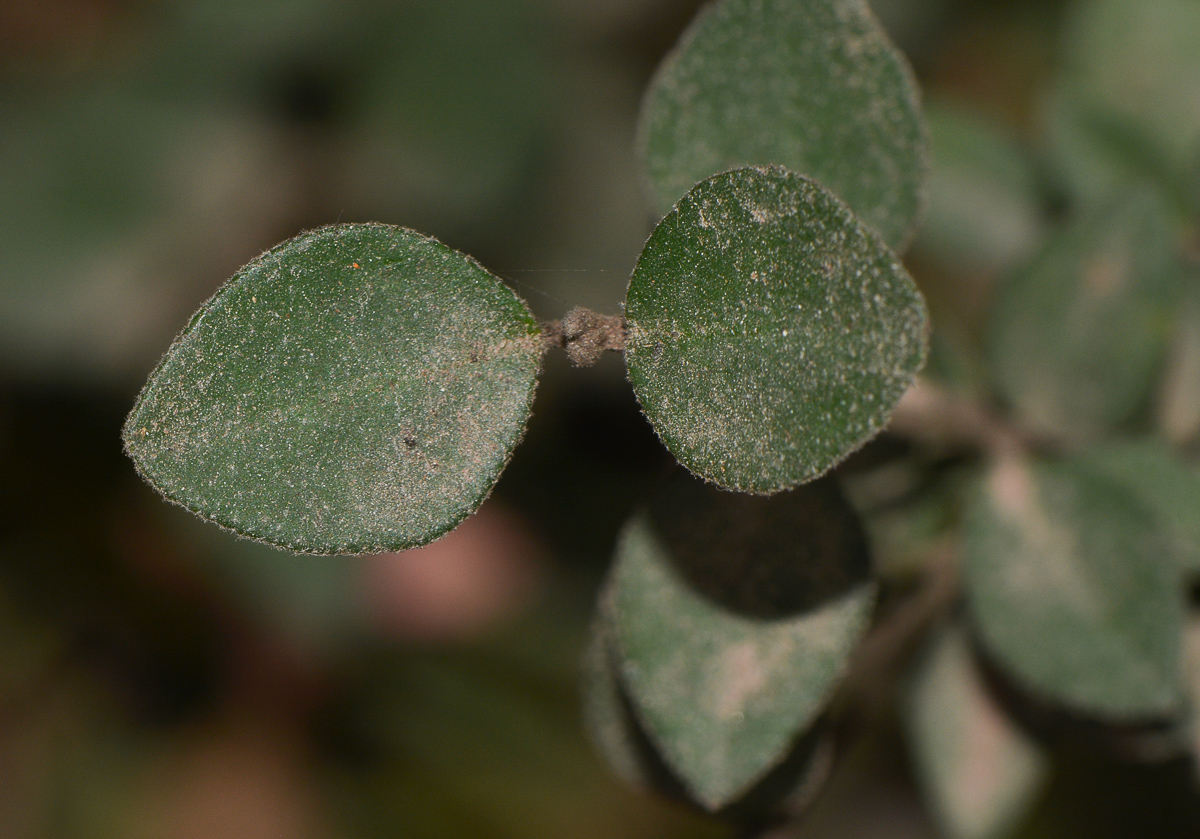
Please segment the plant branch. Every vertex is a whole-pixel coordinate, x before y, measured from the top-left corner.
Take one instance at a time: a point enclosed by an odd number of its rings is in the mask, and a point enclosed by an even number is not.
[[[1030,448],[1046,448],[1049,442],[996,416],[977,401],[951,392],[919,376],[901,399],[893,412],[888,430],[901,436],[929,445],[971,447],[998,458]]]
[[[947,540],[924,564],[924,573],[915,591],[892,609],[871,631],[856,652],[845,687],[845,694],[864,717],[874,717],[890,704],[905,663],[920,640],[926,636],[928,630],[950,610],[959,596],[958,546]]]
[[[574,365],[582,367],[594,365],[605,351],[623,351],[626,343],[626,321],[621,315],[602,315],[582,307],[575,307],[568,312],[561,321],[553,321],[543,324],[543,331],[547,345],[563,348]]]

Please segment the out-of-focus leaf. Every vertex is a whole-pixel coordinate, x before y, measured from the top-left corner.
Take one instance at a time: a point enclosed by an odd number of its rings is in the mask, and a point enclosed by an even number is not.
[[[926,314],[921,295],[897,259],[843,204],[816,182],[779,168],[745,168],[717,175],[696,186],[654,230],[634,270],[627,298],[628,343],[626,353],[630,379],[649,420],[672,453],[692,471],[726,488],[769,493],[818,477],[881,430],[924,359]]]
[[[622,781],[636,788],[647,789],[650,785],[650,773],[642,745],[638,739],[639,732],[625,702],[611,656],[612,641],[607,621],[601,616],[594,621],[583,662],[582,696],[584,721],[592,740],[612,770]]]
[[[144,373],[177,324],[213,284],[212,277],[227,274],[242,258],[229,256],[261,247],[262,231],[277,222],[290,197],[286,165],[265,120],[209,103],[201,104],[146,92],[139,78],[100,78],[36,96],[0,90],[0,157],[8,162],[0,171],[0,319],[0,367],[24,376],[120,380]]]
[[[585,656],[582,687],[585,723],[594,743],[614,773],[628,784],[641,790],[657,792],[670,798],[688,800],[688,794],[657,751],[638,722],[622,687],[613,653],[614,641],[605,615],[601,613],[595,621]],[[786,757],[742,796],[715,812],[719,818],[740,822],[776,818],[782,811],[796,816],[809,806],[828,778],[832,765],[832,740],[819,721],[809,732],[791,745]]]
[[[1192,0],[1088,0],[1076,3],[1065,29],[1063,80],[1071,87],[1080,109],[1130,126],[1149,156],[1161,158],[1176,174],[1189,170],[1200,142],[1200,50],[1200,6]],[[1073,153],[1064,146],[1064,160]]]
[[[163,39],[154,46],[163,53],[156,58],[163,66],[161,82],[210,95],[245,96],[247,85],[264,83],[263,77],[300,67],[310,71],[314,65],[326,68],[356,48],[362,50],[367,21],[378,23],[378,16],[369,15],[370,3],[344,0],[260,0],[251,4],[232,0],[163,0],[154,21],[162,28],[156,35]]]
[[[1174,250],[1173,223],[1155,194],[1143,191],[1121,196],[1097,212],[1078,219],[1054,238],[1028,268],[1013,277],[1002,289],[991,326],[989,355],[996,383],[1026,423],[1037,430],[1074,442],[1089,441],[1129,419],[1149,395],[1170,333],[1172,313],[1179,291],[1179,272]]]
[[[1157,402],[1158,424],[1167,439],[1176,445],[1183,445],[1194,440],[1200,432],[1200,274],[1193,269],[1186,274],[1185,289],[1175,316],[1175,330],[1168,349],[1166,362]]]
[[[938,328],[930,333],[928,356],[923,372],[926,377],[954,392],[977,397],[982,397],[991,392],[990,379],[978,338],[965,323],[952,312],[937,307],[937,300],[927,299],[931,307],[930,320],[938,324]]]
[[[87,674],[75,668],[58,667],[51,677],[38,679],[32,687],[37,692],[18,701],[4,696],[5,725],[0,728],[0,768],[5,782],[0,785],[0,811],[7,836],[55,835],[69,839],[137,835],[138,816],[143,815],[138,794],[154,751],[150,739],[129,723],[115,696]]]
[[[959,274],[997,276],[1029,257],[1039,241],[1042,217],[1038,184],[1032,166],[1013,136],[980,115],[961,108],[942,106],[927,109],[933,157],[929,180],[927,209],[912,248],[922,259],[934,260]]]
[[[884,578],[913,578],[933,559],[944,553],[948,538],[952,539],[957,516],[955,487],[943,484],[920,493],[915,497],[864,516],[864,522],[872,549],[872,557],[877,576]]]
[[[1181,567],[1189,574],[1200,572],[1200,475],[1179,459],[1169,447],[1153,438],[1130,442],[1108,444],[1089,451],[1083,462],[1130,491],[1155,518],[1165,540]]]
[[[1173,209],[1185,209],[1192,200],[1180,183],[1180,174],[1164,154],[1129,117],[1107,110],[1086,99],[1076,85],[1066,80],[1060,80],[1044,94],[1039,108],[1042,131],[1047,141],[1047,154],[1057,186],[1075,201],[1085,206],[1098,205],[1120,191],[1136,188],[1152,188],[1161,193]]]
[[[841,198],[894,249],[905,245],[916,223],[926,165],[926,143],[915,84],[906,64],[861,0],[720,0],[701,13],[660,68],[646,95],[640,120],[639,145],[645,159],[659,212],[665,214],[694,184],[715,173],[743,165],[782,165],[818,180]]]
[[[673,482],[647,512],[632,519],[620,538],[615,566],[601,604],[614,634],[620,677],[640,723],[671,771],[681,780],[690,796],[707,809],[717,810],[741,797],[787,756],[793,743],[812,725],[825,706],[867,624],[874,597],[864,540],[852,511],[830,483],[819,483],[767,499],[721,492],[688,476]]]
[[[124,443],[144,477],[165,495],[203,517],[251,538],[308,553],[358,553],[401,549],[431,541],[454,527],[482,503],[519,439],[529,415],[542,348],[539,328],[520,299],[474,261],[435,241],[402,228],[373,224],[334,226],[303,234],[274,248],[246,266],[197,313],[150,378],[125,426]]]
[[[993,468],[968,521],[964,580],[970,611],[985,649],[1015,681],[1036,696],[1088,717],[1117,721],[1164,718],[1178,710],[1183,602],[1177,567],[1154,522],[1130,492],[1072,464],[1032,464],[1008,458]]]
[[[1040,748],[1009,720],[988,694],[961,628],[943,629],[915,675],[905,709],[905,721],[910,745],[923,791],[947,839],[1000,839],[1010,833],[1029,808],[1047,780],[1049,762]]]

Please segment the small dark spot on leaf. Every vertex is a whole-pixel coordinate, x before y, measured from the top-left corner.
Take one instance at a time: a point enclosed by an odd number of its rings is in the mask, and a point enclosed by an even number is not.
[[[413,436],[409,435],[403,438],[403,441],[406,447],[410,449],[415,448],[417,444],[416,440]]]

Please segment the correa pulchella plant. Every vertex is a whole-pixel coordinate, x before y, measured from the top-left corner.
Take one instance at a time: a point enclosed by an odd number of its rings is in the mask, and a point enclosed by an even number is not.
[[[934,336],[931,378],[916,380],[930,343],[926,303],[898,257],[916,235],[927,177],[929,139],[912,73],[861,0],[718,0],[700,14],[656,73],[644,100],[637,141],[658,220],[637,262],[620,315],[575,309],[557,323],[539,324],[516,293],[472,259],[412,230],[383,224],[341,224],[303,233],[249,262],[196,313],[151,375],[126,423],[123,442],[142,476],[168,499],[237,534],[300,553],[357,554],[422,546],[452,530],[484,501],[524,433],[544,353],[561,346],[578,365],[618,350],[645,417],[683,467],[624,529],[600,602],[585,668],[585,712],[594,736],[616,771],[632,783],[669,789],[712,812],[751,822],[805,803],[829,769],[836,693],[869,634],[878,588],[911,577],[932,580],[937,630],[909,680],[905,714],[919,776],[946,833],[972,839],[1002,835],[1033,800],[1050,764],[1022,724],[1072,719],[1138,753],[1186,750],[1188,701],[1181,663],[1187,575],[1200,569],[1200,481],[1186,456],[1200,426],[1200,299],[1186,245],[1197,216],[1197,119],[1162,119],[1170,95],[1155,99],[1120,72],[1137,60],[1120,33],[1177,44],[1161,54],[1200,89],[1200,65],[1173,33],[1200,33],[1200,7],[1185,0],[1141,4],[1100,0],[1078,6],[1062,77],[1047,97],[1044,123],[1055,182],[1038,186],[1031,167],[988,165],[1013,150],[968,119],[937,112],[930,230],[938,233],[961,177],[992,178],[1000,201],[977,228],[1030,205],[1037,248],[1004,241],[987,253],[1006,270],[979,350]],[[929,478],[883,500],[868,469],[840,481],[827,473],[885,428],[899,405],[893,425]],[[1057,189],[1069,210],[1057,229],[1019,194],[1022,177],[1032,193]],[[992,766],[964,793],[964,766]],[[996,710],[994,682],[1018,699]],[[971,230],[970,207],[947,228]],[[889,561],[870,560],[867,532]]]

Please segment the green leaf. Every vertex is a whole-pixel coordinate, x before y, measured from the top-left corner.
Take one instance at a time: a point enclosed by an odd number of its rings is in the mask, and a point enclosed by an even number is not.
[[[714,811],[740,798],[788,755],[789,748],[821,714],[868,622],[874,597],[864,540],[852,511],[831,483],[823,482],[770,498],[724,493],[685,475],[623,531],[602,606],[615,637],[621,679],[640,723],[664,760],[697,802]]]
[[[412,547],[438,538],[475,510],[489,491],[521,435],[529,415],[542,348],[538,326],[520,299],[471,259],[413,231],[377,224],[331,226],[292,238],[249,263],[197,313],[153,373],[126,422],[124,444],[144,477],[164,495],[207,519],[252,538],[305,553],[363,553]]]
[[[997,385],[1027,424],[1040,432],[1056,435],[1072,443],[1090,441],[1129,419],[1143,404],[1153,386],[1171,328],[1172,312],[1179,292],[1179,271],[1173,251],[1175,238],[1172,222],[1154,192],[1129,193],[1075,222],[1051,240],[1035,261],[1003,287],[991,325],[989,355]]]
[[[1200,143],[1200,50],[1200,5],[1192,0],[1093,0],[1076,4],[1065,30],[1063,79],[1074,91],[1083,107],[1133,126],[1153,155],[1159,156],[1179,174],[1189,170]]]
[[[982,275],[986,278],[1001,274],[1032,255],[1043,225],[1038,183],[1031,162],[1012,134],[983,116],[961,108],[944,105],[927,109],[934,161],[929,179],[928,205],[922,225],[912,247],[923,259],[935,261],[965,280]],[[977,287],[974,296],[982,296]]]
[[[926,139],[912,73],[861,0],[720,0],[700,14],[665,61],[647,91],[640,118],[639,142],[660,213],[665,214],[694,184],[711,175],[737,166],[778,164],[815,178],[841,197],[893,247],[899,248],[909,239],[917,220],[926,165]]]
[[[1200,474],[1179,459],[1169,447],[1153,438],[1138,441],[1110,444],[1088,452],[1083,462],[1131,492],[1146,509],[1154,515],[1164,539],[1182,569],[1191,574],[1200,573]]]
[[[895,256],[828,191],[805,177],[775,167],[737,169],[699,183],[654,230],[634,270],[627,297],[627,362],[631,381],[648,419],[671,452],[690,470],[726,488],[771,493],[819,476],[878,433],[924,360],[926,313],[919,292]]]
[[[979,635],[990,655],[1028,691],[1087,717],[1117,721],[1157,719],[1178,710],[1183,600],[1175,564],[1160,539],[1154,522],[1128,491],[1070,463],[1032,465],[1012,458],[997,464],[975,504],[968,522],[964,581],[967,598]]]
[[[941,631],[915,675],[904,711],[905,722],[919,782],[946,839],[1003,839],[1025,815],[1048,779],[1049,763],[1043,751],[1005,716],[989,694],[961,629],[955,626]]]
[[[8,374],[34,380],[63,379],[93,386],[103,381],[121,386],[143,374],[212,283],[213,273],[227,274],[229,254],[252,252],[290,210],[288,164],[278,130],[267,115],[166,87],[157,93],[147,89],[161,80],[159,66],[148,67],[129,54],[126,73],[105,72],[103,59],[72,83],[21,90],[21,86],[5,84],[0,92],[0,160],[21,161],[0,171],[0,349],[0,363]]]
[[[643,791],[655,791],[670,798],[692,802],[676,775],[672,773],[639,724],[621,684],[613,651],[615,646],[612,630],[602,612],[594,622],[584,658],[582,689],[584,721],[593,742],[615,775],[631,786]],[[806,734],[798,738],[772,769],[741,796],[716,810],[706,810],[723,820],[744,824],[775,820],[782,811],[794,817],[808,808],[825,785],[833,765],[833,739],[827,726],[818,721]]]

